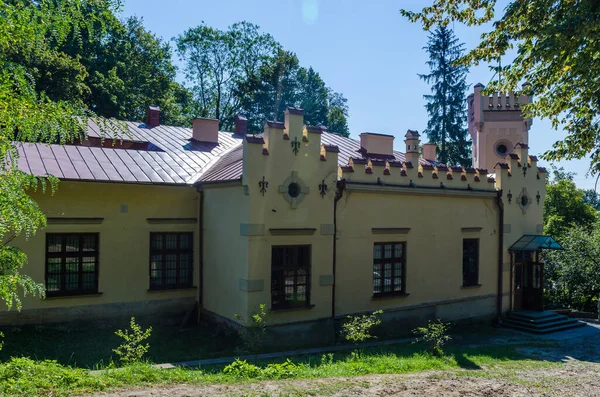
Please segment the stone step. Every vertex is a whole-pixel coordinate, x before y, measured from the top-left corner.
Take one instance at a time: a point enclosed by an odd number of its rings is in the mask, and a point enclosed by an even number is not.
[[[504,326],[528,332],[539,334],[544,334],[554,332],[561,331],[578,327],[585,326],[585,323],[572,319],[568,318],[559,322],[542,325],[534,325],[511,320],[512,319],[507,318],[503,323]]]
[[[565,324],[568,324],[576,322],[575,320],[567,318],[557,318],[552,320],[554,321],[549,321],[542,323],[522,321],[518,319],[506,318],[504,322],[511,324],[515,324],[524,327],[528,327],[534,329],[539,329],[548,328]]]
[[[508,314],[512,317],[516,317],[525,319],[530,320],[541,320],[550,318],[561,315],[557,313],[550,311],[537,312],[535,311],[519,311],[517,312],[511,312]]]
[[[539,326],[550,325],[559,322],[568,321],[572,321],[572,319],[566,316],[560,315],[556,315],[536,320],[519,316],[510,315],[506,318],[512,321],[521,323],[527,325]]]

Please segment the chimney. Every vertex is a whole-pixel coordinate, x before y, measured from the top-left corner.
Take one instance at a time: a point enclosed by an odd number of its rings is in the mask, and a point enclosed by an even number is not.
[[[149,126],[159,126],[160,124],[160,108],[157,106],[148,106],[147,108],[146,121],[146,125]]]
[[[380,155],[389,156],[393,156],[393,146],[394,136],[382,134],[366,132],[360,134],[360,138],[361,148],[368,154]]]
[[[235,133],[243,136],[247,135],[248,131],[248,123],[247,118],[241,115],[237,115],[235,118]]]
[[[412,163],[413,167],[415,167],[418,165],[419,153],[420,133],[419,135],[418,131],[408,130],[405,136],[406,152],[406,161]]]
[[[427,143],[423,144],[423,157],[424,159],[432,161],[437,162],[437,145],[434,143]]]
[[[193,139],[199,142],[218,143],[218,137],[219,121],[218,119],[200,118],[194,118],[192,122],[193,124]]]

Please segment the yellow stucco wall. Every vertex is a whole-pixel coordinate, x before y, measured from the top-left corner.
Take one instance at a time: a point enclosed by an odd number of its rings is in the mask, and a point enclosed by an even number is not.
[[[336,313],[344,314],[392,308],[493,294],[497,291],[497,274],[498,218],[493,198],[469,198],[438,195],[417,195],[365,193],[358,191],[348,191],[340,202],[338,217],[338,265],[336,293]],[[373,299],[373,244],[377,242],[406,242],[406,291],[409,296]],[[462,288],[462,238],[480,238],[479,282],[482,287]],[[371,228],[411,228],[407,234],[374,234]],[[462,228],[481,228],[480,231],[462,231]]]
[[[247,293],[240,289],[240,279],[248,279],[248,236],[240,236],[240,223],[244,223],[248,219],[249,203],[249,197],[245,195],[241,184],[224,186],[216,185],[212,187],[207,186],[203,191],[204,197],[204,279],[203,308],[234,321],[236,313],[245,318],[248,312]]]
[[[28,262],[22,272],[43,284],[45,275],[45,233],[92,232],[99,233],[99,295],[89,296],[48,298],[44,300],[27,296],[23,301],[23,310],[140,301],[147,301],[196,296],[196,289],[165,291],[149,291],[149,250],[150,232],[194,232],[194,286],[198,286],[198,267],[197,224],[149,224],[146,218],[198,218],[198,195],[194,188],[150,185],[73,182],[60,182],[56,195],[33,193],[34,197],[47,217],[84,218],[104,218],[101,224],[50,224],[28,240],[21,236],[14,240],[14,244],[22,248],[28,256]],[[122,212],[122,205],[127,205],[127,212]]]

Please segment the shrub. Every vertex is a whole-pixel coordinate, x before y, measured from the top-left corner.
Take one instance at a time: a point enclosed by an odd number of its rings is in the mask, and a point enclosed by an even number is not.
[[[141,361],[149,349],[150,345],[143,342],[151,336],[152,327],[148,327],[147,329],[143,330],[141,326],[136,323],[134,317],[131,317],[130,322],[130,329],[116,331],[115,334],[124,340],[123,342],[118,348],[113,350],[117,355],[122,363],[127,364]]]
[[[270,379],[280,379],[291,378],[297,376],[300,366],[292,362],[287,358],[286,361],[282,363],[278,364],[268,364],[267,367],[262,370],[263,376]]]
[[[240,335],[244,343],[244,350],[250,353],[257,353],[263,345],[266,334],[267,323],[266,319],[267,317],[266,304],[259,304],[259,312],[255,313],[251,316],[250,321],[243,320],[239,314],[235,314],[235,318],[242,323],[243,327],[240,331]]]
[[[452,339],[447,333],[450,328],[450,323],[446,323],[439,320],[429,322],[427,327],[419,327],[412,331],[417,337],[415,343],[426,343],[428,346],[428,351],[435,356],[443,356],[443,346]]]
[[[261,369],[255,365],[247,363],[245,360],[236,359],[233,363],[224,367],[223,372],[225,374],[241,378],[254,378],[258,377],[261,373]]]
[[[372,328],[382,323],[380,317],[383,313],[383,310],[378,310],[369,315],[355,316],[348,316],[346,321],[342,326],[342,336],[348,341],[356,344],[372,338],[377,338],[371,334]]]

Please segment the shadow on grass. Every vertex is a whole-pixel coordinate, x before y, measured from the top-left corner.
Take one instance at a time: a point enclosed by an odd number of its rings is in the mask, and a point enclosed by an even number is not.
[[[117,329],[128,328],[128,320],[122,324],[78,325],[73,324],[36,326],[6,327],[0,329],[4,334],[4,346],[0,353],[0,362],[6,362],[12,357],[27,357],[37,360],[56,360],[59,364],[87,368],[103,367],[117,359],[112,350],[118,347],[122,340],[114,334]],[[180,329],[174,326],[154,326],[151,336],[148,340],[150,347],[148,359],[156,363],[210,358],[234,355],[240,341],[237,336],[216,333],[213,329],[203,325]]]

